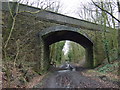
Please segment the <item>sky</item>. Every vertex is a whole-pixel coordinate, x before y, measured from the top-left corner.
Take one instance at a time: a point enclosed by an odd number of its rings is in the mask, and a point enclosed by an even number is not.
[[[69,53],[70,41],[67,40],[65,43],[65,44],[62,50],[64,53],[64,55],[67,55],[68,51]]]
[[[78,14],[77,16],[75,12],[78,8],[79,8],[81,4],[87,4],[85,3],[92,1],[90,0],[83,0],[85,1],[81,0],[60,0],[63,5],[64,11],[63,9],[63,14],[74,17],[79,18]]]
[[[79,8],[82,2],[84,4],[91,1],[92,0],[83,0],[85,1],[81,0],[58,0],[56,1],[60,1],[60,2],[62,6],[62,10],[63,11],[59,12],[65,15],[70,16],[77,18],[79,18],[78,14],[77,16],[75,12],[78,8],[78,6]],[[41,2],[46,0],[21,0],[21,2],[24,1],[25,2],[29,1],[29,3],[36,2],[37,4],[38,1]],[[9,1],[13,1],[15,0],[11,0]],[[52,1],[53,1],[53,0],[49,0]],[[57,0],[54,0],[55,1]],[[35,6],[35,5],[34,4],[34,6]]]
[[[89,2],[91,2],[91,0],[49,0],[50,1],[60,1],[60,2],[62,5],[62,11],[60,13],[65,15],[77,18],[80,18],[78,14],[76,14],[76,13],[79,7],[80,8],[82,5],[83,3],[84,5],[88,3]],[[29,1],[29,3],[36,2],[40,1],[41,2],[46,0],[20,0],[25,2]],[[95,1],[109,1],[107,0],[92,0]],[[17,1],[15,0],[8,0],[11,1]],[[117,14],[114,16],[118,17]],[[117,1],[115,0],[114,0],[115,2]],[[113,0],[109,0],[111,1]],[[48,1],[48,0],[47,0],[47,1]]]
[[[79,15],[76,13],[79,11],[77,11],[79,7],[79,10],[83,3],[83,5],[84,5],[88,3],[89,2],[91,2],[91,0],[47,0],[46,1],[59,1],[61,3],[62,7],[62,9],[60,13],[65,15],[73,17],[78,18],[80,19]],[[40,2],[44,1],[46,0],[22,0],[20,1],[23,2],[27,2],[28,1],[30,3],[34,3],[32,2],[38,3],[38,1]],[[95,1],[109,1],[107,0],[92,0]],[[15,0],[8,0],[11,1],[17,1]],[[116,17],[119,17],[117,15],[116,13]],[[115,2],[117,1],[115,0],[114,0]],[[36,4],[33,5],[36,6]],[[111,1],[113,0],[109,0]]]

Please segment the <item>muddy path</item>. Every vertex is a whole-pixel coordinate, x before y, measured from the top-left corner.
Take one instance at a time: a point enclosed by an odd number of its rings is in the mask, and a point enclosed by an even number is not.
[[[81,68],[78,68],[82,71],[76,71],[62,70],[53,72],[48,74],[38,85],[34,86],[34,88],[118,88],[118,86],[110,82],[105,82],[101,80],[96,78],[97,79],[95,79],[82,75],[82,72],[85,70]]]

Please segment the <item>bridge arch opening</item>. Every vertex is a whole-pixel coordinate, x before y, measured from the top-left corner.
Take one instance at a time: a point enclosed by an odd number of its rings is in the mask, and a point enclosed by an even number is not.
[[[81,66],[82,65],[83,67],[86,58],[85,57],[85,48],[83,47],[79,44],[75,42],[67,40],[63,40],[65,41],[61,41],[54,43],[51,45],[50,45],[49,49],[50,47],[50,58],[51,62],[55,62],[57,66],[58,66],[65,63],[66,60],[70,62],[71,64],[75,64]]]
[[[65,40],[69,40],[77,43],[84,47],[86,51],[86,66],[92,68],[93,66],[93,44],[91,40],[87,37],[83,35],[78,32],[79,29],[74,28],[66,26],[63,26],[59,25],[61,26],[56,26],[48,28],[39,33],[40,39],[40,43],[42,47],[41,48],[41,53],[42,51],[41,56],[41,63],[44,63],[44,65],[48,65],[48,67],[51,61],[49,58],[50,54],[50,51],[49,46],[54,43]]]

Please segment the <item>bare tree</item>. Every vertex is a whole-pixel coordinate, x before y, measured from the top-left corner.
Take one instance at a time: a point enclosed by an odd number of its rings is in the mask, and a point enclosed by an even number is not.
[[[92,1],[94,5],[104,12],[105,12],[111,16],[113,20],[114,18],[118,23],[118,58],[120,58],[120,19],[119,21],[120,13],[120,1],[119,0],[115,1],[117,2],[118,10],[118,20],[112,13],[112,12],[107,11],[107,10],[102,8],[94,2]],[[113,24],[115,24],[114,21]]]
[[[113,1],[109,0],[105,1],[105,2],[101,0],[102,1],[93,2],[95,1],[91,0],[92,2],[85,5],[84,4],[82,5],[83,7],[84,8],[80,9],[79,14],[80,17],[85,20],[93,22],[99,24],[103,25],[104,29],[102,33],[103,41],[105,42],[103,42],[106,54],[106,56],[108,60],[108,61],[110,64],[109,51],[110,53],[109,48],[110,46],[108,42],[109,42],[107,36],[106,38],[107,34],[106,31],[107,33],[106,26],[108,26],[114,28],[116,28],[117,22],[119,22],[120,20],[118,19],[114,16],[116,12],[116,3]]]
[[[95,6],[97,7],[101,10],[107,13],[108,14],[117,21],[120,22],[120,20],[118,19],[111,13],[105,9],[102,8],[93,1],[92,1]]]

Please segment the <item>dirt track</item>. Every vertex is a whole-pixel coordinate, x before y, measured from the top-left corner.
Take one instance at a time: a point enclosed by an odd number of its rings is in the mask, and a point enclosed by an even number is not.
[[[47,75],[43,80],[42,82],[35,86],[35,88],[118,88],[118,86],[113,84],[109,82],[105,82],[101,80],[95,79],[88,77],[85,76],[81,74],[82,70],[81,72],[75,71],[66,71],[62,70],[64,71],[60,70],[62,71],[56,71],[52,73]]]

